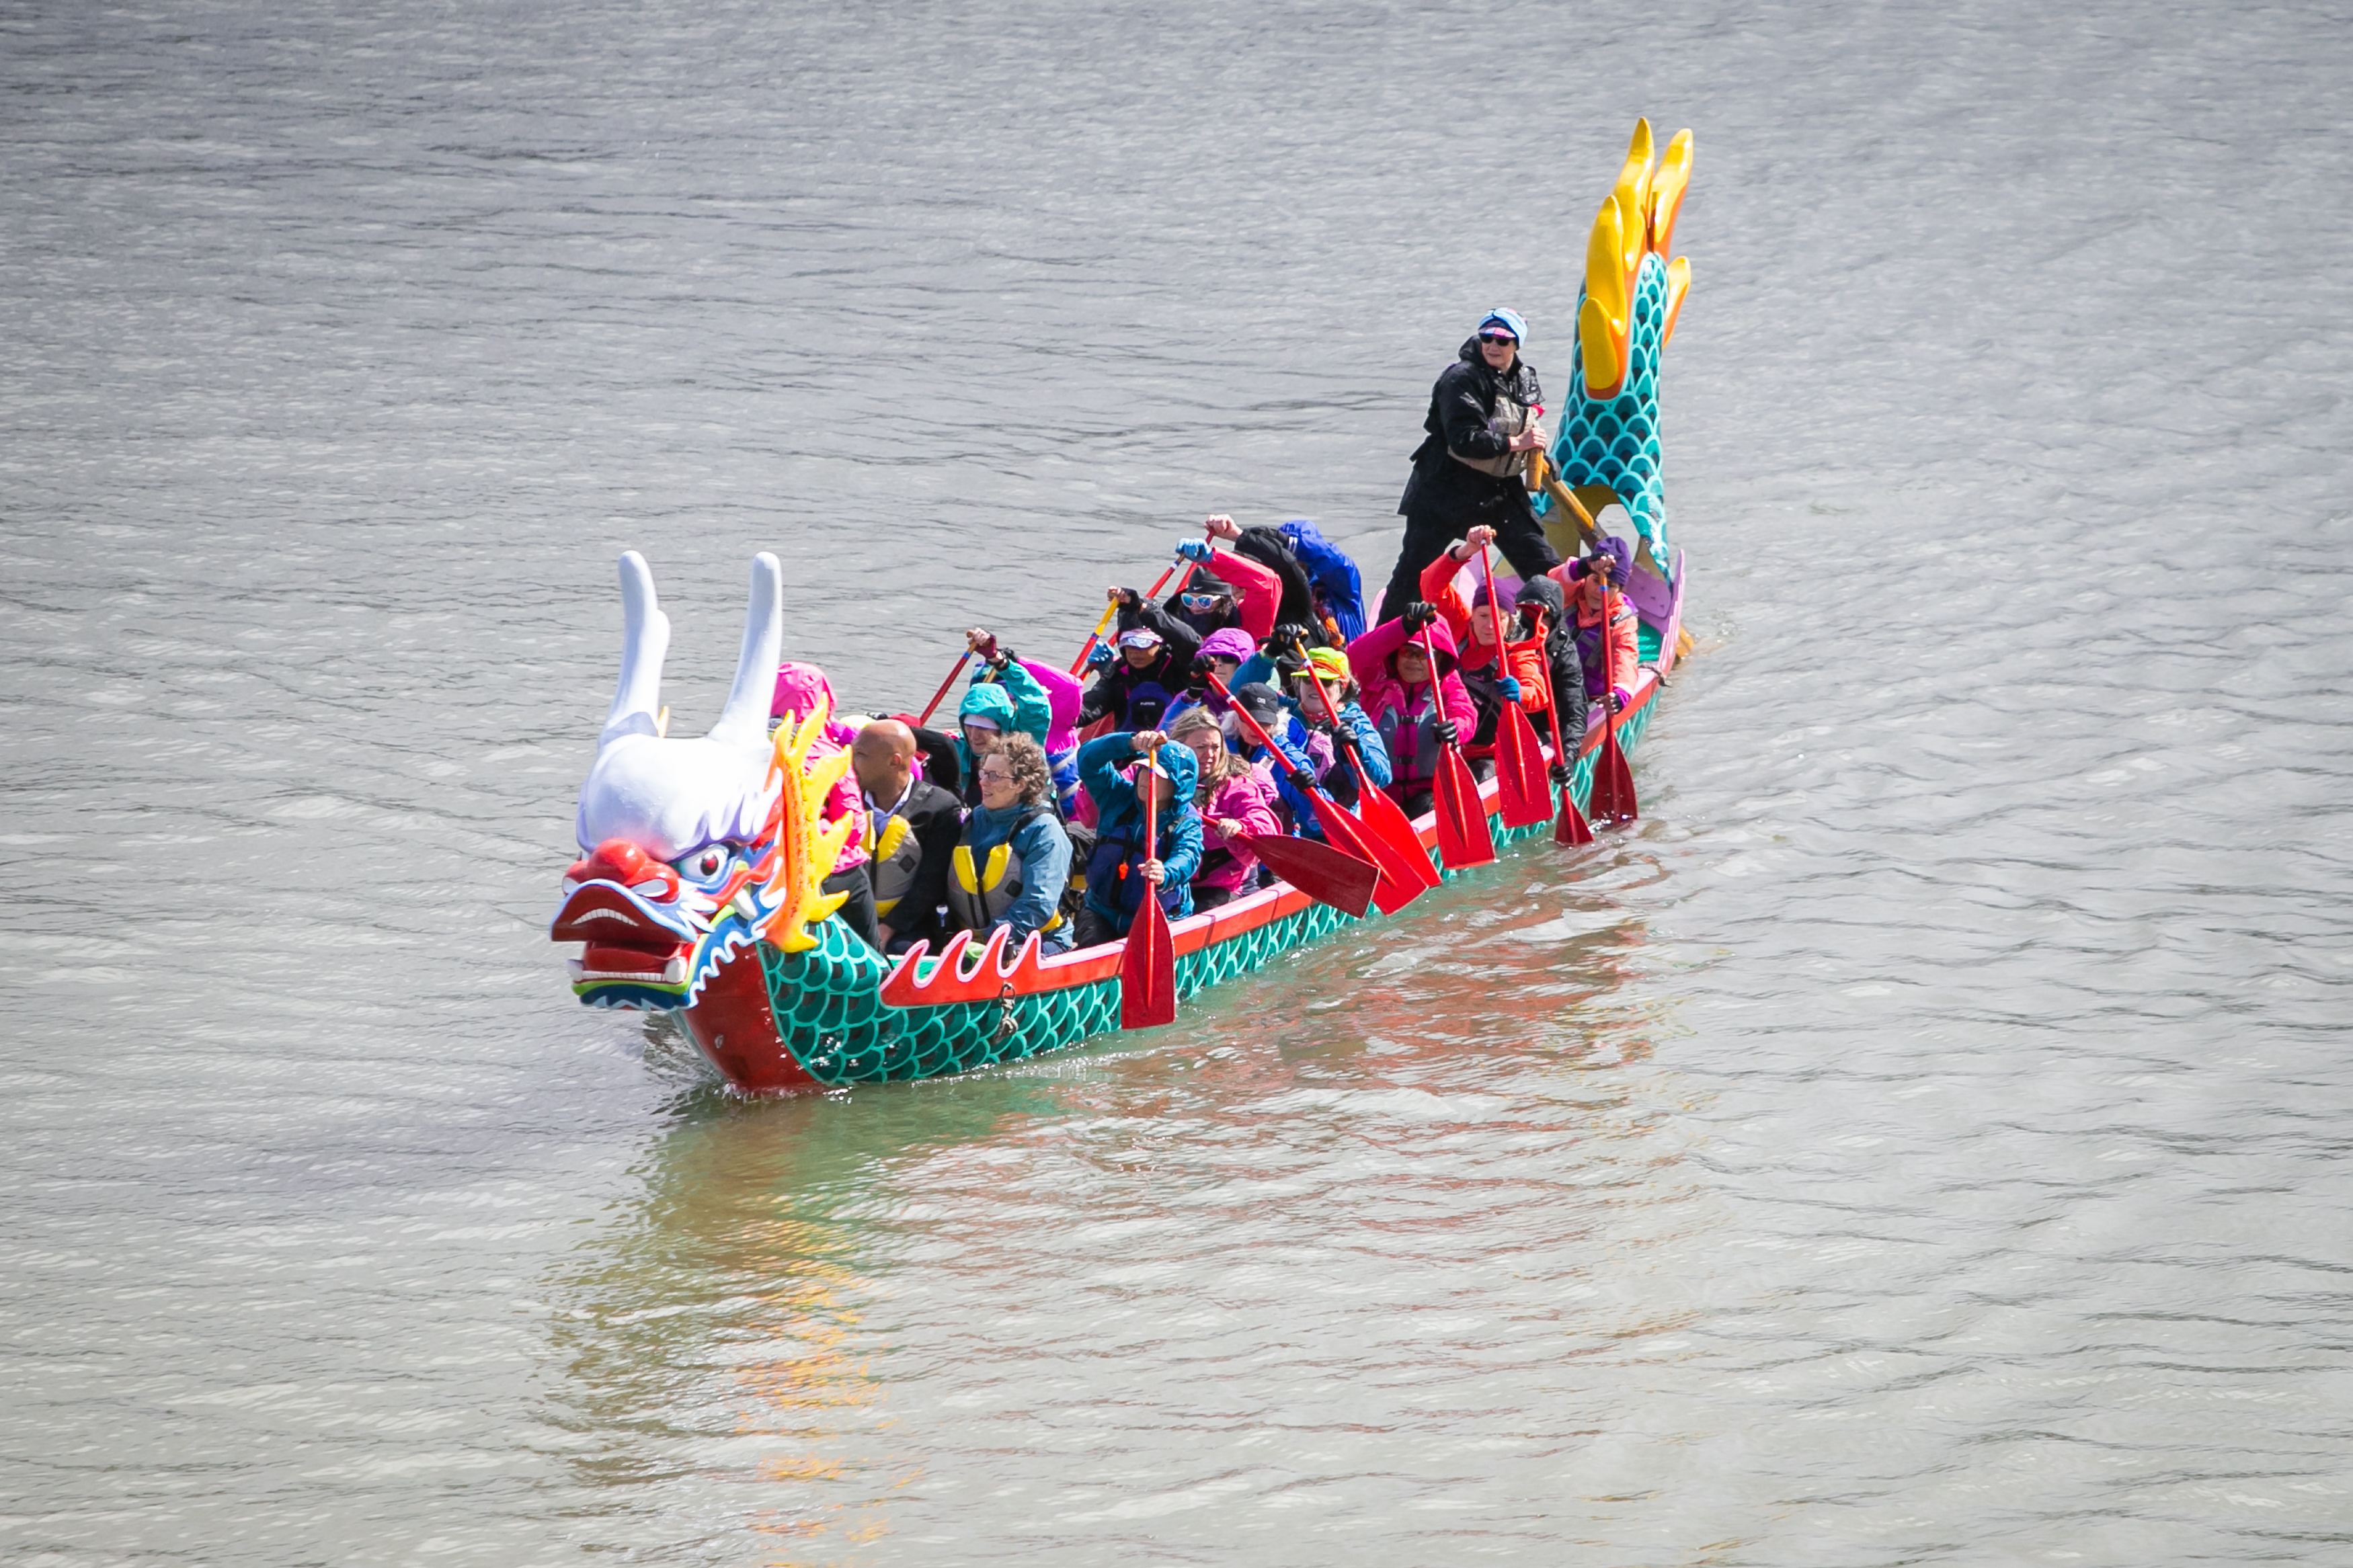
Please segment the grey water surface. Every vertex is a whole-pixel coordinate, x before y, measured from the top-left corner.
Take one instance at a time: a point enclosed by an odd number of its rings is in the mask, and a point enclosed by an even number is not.
[[[30,1564],[343,1563],[2154,1564],[2353,1562],[2353,1066],[2347,1062],[2353,887],[2348,15],[2328,5],[950,5],[23,4],[0,10],[0,837],[9,862],[0,1122],[0,1558]],[[1176,1026],[987,1078],[780,1105],[729,1101],[670,1028],[575,1006],[545,929],[619,646],[614,554],[646,552],[677,626],[666,695],[686,728],[716,715],[755,550],[786,562],[790,646],[863,707],[919,703],[976,623],[1048,655],[1073,649],[1106,583],[1143,579],[1205,512],[1314,517],[1380,577],[1430,381],[1489,305],[1527,313],[1532,363],[1561,385],[1587,228],[1639,113],[1700,149],[1679,241],[1696,274],[1665,379],[1671,494],[1697,638],[1639,758],[1641,824],[1577,857],[1537,847],[1189,1006]]]

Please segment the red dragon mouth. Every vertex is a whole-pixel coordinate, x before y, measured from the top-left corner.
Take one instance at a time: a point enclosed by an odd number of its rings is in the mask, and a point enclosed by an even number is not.
[[[610,840],[566,869],[567,895],[550,929],[551,941],[587,943],[577,978],[680,982],[683,979],[684,965],[693,945],[674,924],[659,917],[650,903],[635,888],[676,895],[675,874],[626,840]]]

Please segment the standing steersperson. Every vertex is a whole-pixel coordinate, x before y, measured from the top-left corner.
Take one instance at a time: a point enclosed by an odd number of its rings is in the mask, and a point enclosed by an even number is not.
[[[1526,337],[1524,320],[1514,310],[1500,308],[1487,313],[1435,384],[1425,424],[1427,437],[1412,455],[1413,469],[1398,509],[1406,520],[1403,544],[1376,621],[1397,617],[1418,597],[1419,574],[1451,543],[1481,524],[1495,530],[1499,548],[1521,577],[1531,580],[1560,564],[1561,558],[1546,540],[1525,486],[1528,454],[1541,447],[1547,437],[1535,420],[1543,395],[1535,369],[1518,357]]]

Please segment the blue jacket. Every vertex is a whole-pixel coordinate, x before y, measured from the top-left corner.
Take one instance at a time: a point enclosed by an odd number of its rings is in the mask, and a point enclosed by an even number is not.
[[[1166,873],[1159,894],[1163,909],[1174,919],[1192,913],[1190,882],[1204,852],[1200,818],[1192,803],[1198,781],[1198,762],[1189,747],[1172,742],[1162,744],[1155,759],[1175,782],[1175,800],[1157,818],[1157,843],[1149,856],[1143,851],[1143,806],[1134,788],[1120,773],[1137,760],[1131,733],[1113,731],[1082,746],[1078,758],[1082,782],[1097,808],[1097,847],[1088,868],[1086,905],[1124,934],[1141,901],[1145,884],[1136,868],[1147,857],[1162,860]]]
[[[985,860],[987,851],[1010,838],[1012,849],[1021,860],[1023,892],[990,929],[1001,924],[1011,927],[1007,952],[1016,951],[1031,931],[1041,930],[1054,918],[1070,873],[1072,848],[1065,829],[1050,808],[1017,827],[1023,815],[1038,809],[1018,802],[1002,810],[976,806],[966,819],[963,842],[973,849],[976,861]],[[1068,928],[1050,935],[1046,947],[1068,946]]]
[[[1294,519],[1281,525],[1280,531],[1286,538],[1327,612],[1336,623],[1345,644],[1361,637],[1366,628],[1360,574],[1353,560],[1322,536],[1311,520]]]

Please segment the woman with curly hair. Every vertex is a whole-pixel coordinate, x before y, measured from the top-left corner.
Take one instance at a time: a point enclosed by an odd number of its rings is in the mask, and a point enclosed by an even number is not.
[[[985,939],[999,926],[1009,928],[1008,947],[1016,951],[1032,931],[1041,932],[1041,952],[1056,952],[1068,950],[1071,933],[1059,909],[1071,863],[1071,843],[1051,802],[1052,782],[1045,753],[1036,740],[1017,731],[978,759],[976,773],[981,804],[971,812],[954,858],[945,893],[955,925]]]

